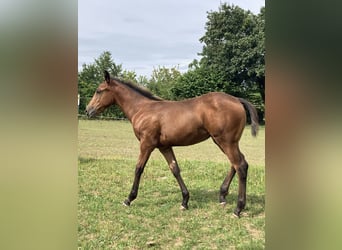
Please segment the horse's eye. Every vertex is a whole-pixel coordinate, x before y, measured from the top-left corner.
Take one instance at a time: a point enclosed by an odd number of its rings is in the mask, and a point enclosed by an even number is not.
[[[98,94],[102,93],[101,92],[101,90],[97,89],[96,92]]]

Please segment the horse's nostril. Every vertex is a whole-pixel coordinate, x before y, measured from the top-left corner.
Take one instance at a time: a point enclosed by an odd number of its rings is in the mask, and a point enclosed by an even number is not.
[[[89,113],[87,109],[85,111],[86,116],[89,117]]]
[[[85,114],[88,116],[86,117],[92,117],[94,114],[94,109],[92,108],[88,108],[85,110]]]

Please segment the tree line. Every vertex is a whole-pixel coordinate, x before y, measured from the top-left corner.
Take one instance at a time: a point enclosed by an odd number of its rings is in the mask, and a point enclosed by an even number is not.
[[[224,92],[239,97],[247,99],[255,105],[258,111],[261,123],[264,117],[265,89],[265,8],[262,7],[259,14],[254,14],[239,7],[225,3],[220,5],[218,11],[207,12],[207,19],[204,36],[199,39],[203,46],[202,52],[199,53],[201,60],[193,60],[190,64],[187,72],[181,73],[177,67],[168,68],[164,67],[155,68],[149,78],[145,76],[139,76],[133,71],[124,70],[121,64],[115,63],[110,52],[105,50],[92,64],[83,64],[82,69],[78,74],[78,89],[80,97],[79,114],[83,114],[86,106],[99,83],[103,81],[103,71],[108,70],[112,76],[131,81],[147,88],[156,95],[166,100],[180,100],[197,96],[214,91]],[[119,118],[124,118],[123,114],[115,105],[106,110],[103,116]]]

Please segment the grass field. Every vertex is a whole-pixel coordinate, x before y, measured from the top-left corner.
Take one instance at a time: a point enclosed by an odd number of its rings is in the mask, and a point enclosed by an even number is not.
[[[241,141],[240,147],[250,165],[248,174],[247,193],[247,204],[242,217],[238,219],[232,216],[237,201],[237,178],[233,179],[225,208],[218,204],[218,190],[229,168],[228,162],[225,156],[211,140],[192,146],[175,148],[175,153],[182,171],[182,175],[190,193],[189,210],[183,211],[179,210],[182,198],[180,190],[164,159],[157,150],[152,154],[143,174],[137,199],[128,208],[122,205],[130,191],[133,180],[136,160],[139,153],[139,144],[134,135],[130,123],[123,121],[111,121],[79,120],[79,143],[78,148],[79,182],[78,227],[79,249],[263,249],[265,245],[265,146],[265,129],[261,127],[257,138],[253,138],[250,133],[250,129],[247,125]]]

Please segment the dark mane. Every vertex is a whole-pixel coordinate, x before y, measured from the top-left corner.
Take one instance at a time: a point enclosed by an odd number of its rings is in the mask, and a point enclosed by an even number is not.
[[[112,80],[114,80],[126,86],[135,91],[143,96],[148,98],[152,100],[160,101],[164,100],[159,97],[156,96],[152,93],[146,89],[143,89],[143,87],[138,86],[135,84],[129,81],[127,81],[117,78],[112,78]]]

